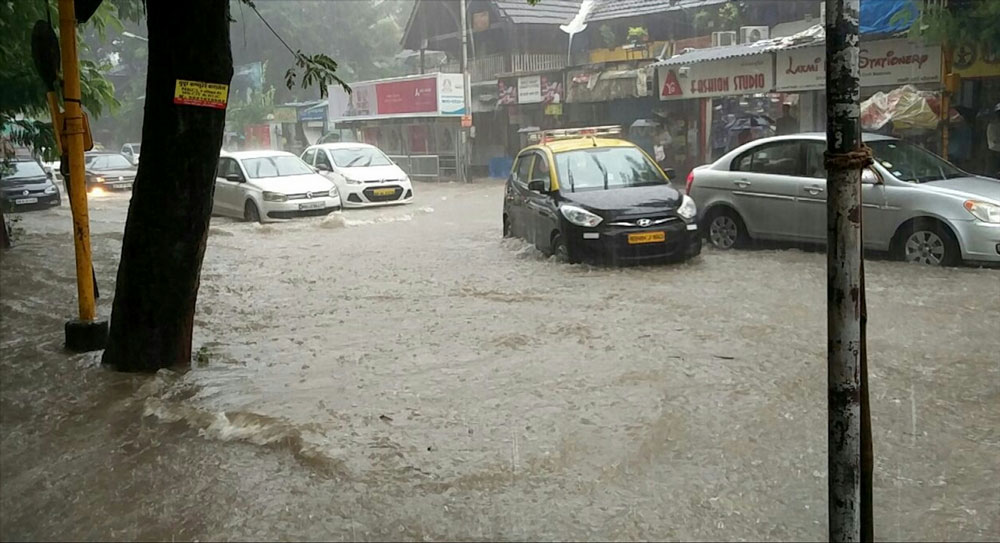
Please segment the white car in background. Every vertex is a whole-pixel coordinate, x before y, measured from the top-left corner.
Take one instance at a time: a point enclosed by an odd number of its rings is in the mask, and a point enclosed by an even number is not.
[[[218,165],[212,214],[234,217],[261,223],[306,216],[322,216],[341,209],[341,200],[336,187],[331,181],[319,175],[308,165],[291,153],[279,151],[245,151],[230,153],[221,153]]]
[[[368,144],[353,142],[342,142],[313,145],[307,148],[302,155],[302,160],[315,168],[318,173],[335,183],[340,192],[344,207],[362,207],[411,203],[413,198],[413,187],[407,174],[377,147]]]
[[[127,143],[122,146],[121,153],[127,157],[134,165],[138,165],[140,156],[141,144],[137,143]]]

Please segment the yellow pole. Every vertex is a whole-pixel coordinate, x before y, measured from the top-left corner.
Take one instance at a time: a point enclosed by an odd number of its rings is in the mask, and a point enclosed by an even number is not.
[[[65,111],[65,133],[70,167],[70,174],[67,182],[73,186],[69,193],[73,220],[80,321],[91,322],[96,319],[96,310],[92,277],[91,252],[84,161],[84,125],[80,99],[81,94],[76,35],[76,23],[74,5],[74,0],[58,0],[59,12],[60,40],[63,74],[63,91]]]
[[[952,51],[950,46],[946,45],[942,45],[942,92],[940,104],[941,114],[941,118],[943,122],[941,135],[942,143],[941,156],[948,161],[949,158],[950,124],[950,101],[952,89],[950,88],[951,64],[951,59]]]

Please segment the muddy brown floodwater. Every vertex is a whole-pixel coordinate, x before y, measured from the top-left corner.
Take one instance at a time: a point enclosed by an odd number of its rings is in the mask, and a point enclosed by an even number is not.
[[[500,184],[477,185],[419,185],[415,204],[263,226],[213,218],[196,318],[196,361],[186,374],[164,371],[154,376],[121,375],[100,367],[98,354],[70,355],[61,350],[63,322],[76,310],[68,208],[21,215],[16,247],[0,263],[0,392],[0,538],[9,539],[277,539],[350,540],[537,539],[824,540],[826,535],[825,255],[784,248],[733,252],[706,251],[690,264],[613,269],[554,263],[519,241],[500,239]],[[880,540],[997,540],[1000,527],[1000,270],[935,269],[876,259],[867,263],[871,383],[875,457],[875,535]],[[128,195],[94,199],[91,213],[101,315],[108,316]]]

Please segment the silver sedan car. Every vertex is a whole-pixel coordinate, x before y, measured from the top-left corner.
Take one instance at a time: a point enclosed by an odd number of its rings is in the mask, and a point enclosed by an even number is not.
[[[865,134],[862,140],[873,149],[875,164],[862,172],[863,233],[865,248],[887,251],[906,261],[934,265],[952,265],[963,261],[1000,262],[1000,180],[968,174],[938,156],[919,147],[888,136]],[[715,247],[728,249],[746,244],[751,238],[816,243],[826,242],[826,172],[822,161],[827,142],[821,132],[759,139],[735,149],[712,164],[698,167],[687,178],[687,191],[698,206],[703,231]]]

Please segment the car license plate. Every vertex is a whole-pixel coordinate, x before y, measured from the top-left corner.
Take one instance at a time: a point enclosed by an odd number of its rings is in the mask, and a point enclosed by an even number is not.
[[[299,210],[305,210],[318,209],[323,208],[325,204],[321,200],[316,202],[312,202],[299,204]]]
[[[396,189],[392,188],[377,188],[372,191],[375,196],[390,196],[395,194]]]
[[[628,244],[640,244],[664,242],[665,240],[665,232],[661,231],[652,232],[632,233],[628,234]]]
[[[132,187],[132,183],[115,183],[110,185],[115,190],[124,190],[131,189]]]
[[[20,205],[37,203],[39,199],[35,198],[23,198],[19,199],[14,199],[15,204]]]

